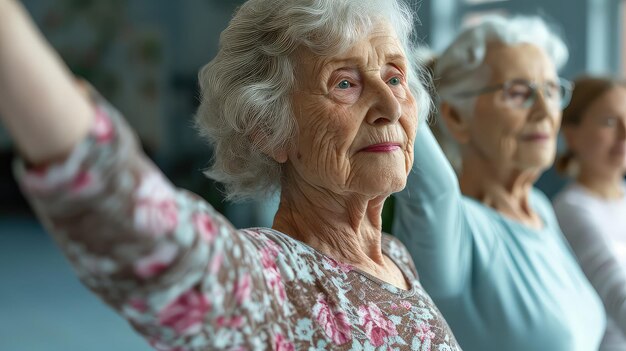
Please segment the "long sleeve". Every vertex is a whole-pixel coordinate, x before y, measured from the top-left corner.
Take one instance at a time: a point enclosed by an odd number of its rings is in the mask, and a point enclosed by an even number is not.
[[[415,157],[413,167],[409,175],[406,188],[401,192],[395,195],[396,199],[393,228],[394,235],[401,239],[410,251],[418,269],[422,283],[433,296],[445,297],[457,294],[463,287],[470,271],[471,237],[463,210],[462,198],[456,175],[444,155],[427,125],[423,122],[419,127],[415,143]]]
[[[89,137],[76,147],[66,160],[43,169],[28,169],[21,161],[16,162],[16,175],[24,192],[41,220],[70,261],[82,282],[122,315],[159,350],[214,349],[243,342],[229,336],[229,330],[245,325],[251,333],[262,327],[262,321],[281,310],[279,295],[284,294],[276,280],[268,279],[268,272],[277,274],[275,259],[280,248],[244,231],[237,231],[220,215],[199,197],[173,187],[141,151],[132,132],[115,110],[97,96],[94,101],[96,117]]]
[[[583,271],[600,297],[605,307],[607,315],[611,317],[622,333],[626,335],[626,270],[619,262],[606,238],[600,232],[603,225],[610,225],[606,223],[597,223],[595,216],[586,208],[584,203],[576,203],[562,201],[555,206],[560,225],[574,252]]]
[[[580,269],[564,240],[549,202],[538,190],[530,191],[530,204],[543,220],[544,226],[540,229],[530,228],[469,197],[463,196],[454,173],[430,132],[425,126],[421,126],[415,142],[415,162],[406,187],[397,197],[393,231],[405,244],[412,255],[422,283],[449,323],[461,345],[467,350],[505,350],[509,351],[536,350],[588,351],[597,349],[604,331],[606,318],[600,300]]]

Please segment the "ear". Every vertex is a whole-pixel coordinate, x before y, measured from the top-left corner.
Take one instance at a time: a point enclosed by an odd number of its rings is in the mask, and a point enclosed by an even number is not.
[[[463,118],[459,112],[447,102],[443,102],[440,107],[440,113],[445,123],[448,130],[455,140],[460,144],[465,144],[469,142],[470,137],[469,128],[469,124],[466,118]]]
[[[285,147],[281,147],[280,149],[275,151],[270,154],[267,155],[271,157],[275,160],[275,161],[282,164],[282,163],[286,163],[288,159],[288,153]]]
[[[265,144],[264,139],[268,137],[265,132],[261,131],[260,129],[256,129],[249,137],[251,142],[254,147],[259,147],[262,153],[270,157],[279,163],[283,163],[287,162],[288,158],[288,151],[286,146],[283,146],[276,150],[269,150],[267,147],[263,148]]]

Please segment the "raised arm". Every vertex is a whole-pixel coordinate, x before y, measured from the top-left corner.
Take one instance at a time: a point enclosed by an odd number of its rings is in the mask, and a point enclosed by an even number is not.
[[[417,267],[421,282],[431,295],[444,297],[456,294],[462,289],[470,270],[471,238],[463,210],[461,194],[456,175],[425,122],[421,123],[416,137],[414,165],[409,175],[406,188],[395,196],[396,202],[394,213],[393,233],[404,242],[411,253]]]
[[[76,87],[72,76],[40,36],[20,5],[11,0],[0,0],[0,114],[27,161],[16,163],[16,176],[25,194],[45,226],[73,265],[82,282],[122,315],[159,350],[222,349],[258,340],[258,347],[267,347],[281,322],[276,322],[270,331],[266,322],[283,320],[275,316],[284,310],[284,292],[279,271],[281,246],[260,233],[238,231],[210,206],[197,196],[175,188],[143,154],[134,135],[117,111],[95,93],[84,94]]]
[[[595,218],[580,204],[562,203],[555,208],[561,228],[576,256],[583,271],[602,300],[607,313],[616,323],[616,324],[626,336],[626,268],[618,260],[611,248],[611,244],[598,232],[598,227],[594,226]]]
[[[13,0],[0,0],[0,118],[14,140],[21,154],[31,163],[38,164],[65,157],[76,144],[85,137],[92,121],[93,112],[90,104],[77,86],[71,73],[41,35],[20,3]]]

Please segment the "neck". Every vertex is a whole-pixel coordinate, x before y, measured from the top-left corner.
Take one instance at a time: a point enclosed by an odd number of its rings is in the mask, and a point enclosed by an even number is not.
[[[272,227],[296,239],[341,262],[345,262],[364,269],[376,271],[386,264],[381,247],[381,217],[385,196],[370,198],[360,195],[339,196],[328,191],[302,182],[292,181],[282,187],[281,201]]]
[[[503,214],[528,226],[537,229],[544,225],[529,203],[530,192],[534,183],[540,174],[540,170],[528,170],[522,171],[509,167],[502,167],[479,156],[466,153],[463,159],[463,168],[459,177],[460,188],[464,195],[471,197]]]
[[[603,199],[617,199],[624,196],[623,181],[623,172],[608,172],[604,173],[584,167],[580,171],[576,181],[581,185],[592,193]]]

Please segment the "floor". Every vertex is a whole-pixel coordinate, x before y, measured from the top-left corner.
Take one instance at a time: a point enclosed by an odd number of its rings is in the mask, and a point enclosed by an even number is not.
[[[38,223],[28,216],[9,216],[0,214],[0,351],[146,351],[151,349],[146,342],[134,333],[128,324],[79,283],[67,262],[50,238],[46,235]]]

